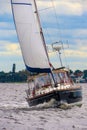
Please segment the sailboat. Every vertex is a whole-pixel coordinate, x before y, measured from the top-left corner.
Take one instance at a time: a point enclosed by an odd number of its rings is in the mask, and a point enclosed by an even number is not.
[[[54,99],[57,104],[60,105],[62,101],[66,101],[68,103],[72,103],[77,102],[82,100],[82,90],[81,86],[77,85],[75,85],[69,75],[69,71],[65,67],[61,67],[56,69],[53,68],[51,63],[50,62],[48,54],[44,37],[41,25],[38,11],[37,7],[36,0],[11,0],[12,10],[14,21],[18,37],[22,53],[24,61],[26,68],[29,72],[36,73],[36,75],[29,76],[28,79],[28,90],[26,91],[27,95],[27,97],[26,99],[30,107],[31,106],[32,106],[40,104],[45,102],[49,102],[50,100]]]

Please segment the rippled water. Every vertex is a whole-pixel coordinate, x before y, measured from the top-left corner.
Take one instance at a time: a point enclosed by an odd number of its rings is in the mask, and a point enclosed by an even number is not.
[[[87,130],[87,84],[81,84],[83,89],[83,97],[82,106],[81,104],[71,105],[64,104],[60,107],[62,108],[54,108],[50,105],[52,105],[52,102],[48,103],[48,104],[46,103],[39,105],[36,107],[32,107],[30,108],[27,103],[25,97],[26,99],[26,95],[25,91],[27,88],[27,84],[16,84],[18,83],[12,84],[2,84],[1,82],[0,87],[0,130]]]

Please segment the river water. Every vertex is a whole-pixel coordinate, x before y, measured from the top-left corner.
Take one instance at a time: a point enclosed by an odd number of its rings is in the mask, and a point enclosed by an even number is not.
[[[47,104],[42,104],[35,107],[29,107],[26,101],[26,95],[25,91],[27,88],[27,84],[25,83],[19,83],[21,84],[15,83],[14,84],[8,83],[1,83],[0,86],[0,130],[87,130],[87,84],[81,84],[83,91],[83,101],[77,105],[71,105],[65,104],[60,107],[62,108],[53,108],[51,102],[50,102]]]

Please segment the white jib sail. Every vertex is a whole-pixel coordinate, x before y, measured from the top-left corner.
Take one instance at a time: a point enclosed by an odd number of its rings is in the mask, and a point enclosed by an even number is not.
[[[40,34],[40,26],[39,28],[38,20],[36,18],[35,8],[34,4],[34,0],[11,0],[13,14],[16,27],[16,29],[18,36],[19,41],[21,48],[24,61],[26,66],[28,70],[35,72],[44,72],[42,71],[46,72],[50,71],[49,61],[48,60],[45,49],[43,43],[43,41]]]

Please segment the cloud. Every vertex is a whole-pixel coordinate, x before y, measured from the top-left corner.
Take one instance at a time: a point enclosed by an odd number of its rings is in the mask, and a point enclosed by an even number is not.
[[[74,28],[73,33],[74,38],[76,38],[79,39],[77,38],[82,39],[87,39],[87,29],[75,29]]]
[[[77,49],[74,49],[76,45],[75,44],[71,46],[74,46],[74,48],[68,48],[64,50],[64,53],[63,50],[61,50],[62,56],[65,52],[66,57],[69,58],[73,59],[74,58],[78,58],[79,59],[87,57],[87,45],[85,46],[81,45],[77,47],[75,48]],[[53,58],[57,55],[57,52],[54,52],[50,51],[49,55],[52,59]]]
[[[87,65],[87,40],[80,40],[78,39],[73,42],[75,42],[74,44],[70,44],[70,47],[68,48],[63,49],[65,50],[61,50],[61,55],[62,61],[64,66],[68,66],[69,65],[71,69],[76,70],[76,69],[80,69],[82,70],[86,69]],[[49,54],[50,59],[53,64],[54,67],[59,67],[60,65],[59,59],[58,52],[52,52],[52,49]],[[65,45],[64,43],[64,46],[67,46],[67,44]]]
[[[78,58],[78,59],[87,57],[87,52],[85,52],[82,47],[82,49],[81,49],[81,47],[79,51],[79,49],[77,50],[69,50],[65,51],[65,52],[67,56],[67,57],[71,57],[71,60],[74,56],[74,58]],[[87,51],[87,48],[86,50]]]
[[[64,0],[58,1],[60,0],[54,0],[53,2],[48,0],[37,0],[37,2],[39,9],[43,9],[47,7],[49,8],[50,7],[56,6],[55,7],[58,14],[67,15],[81,15],[85,12],[87,12],[87,1],[86,0],[82,1],[83,0],[76,0],[78,1],[74,0]],[[6,14],[4,13],[8,14],[11,14],[11,4],[10,0],[1,0],[0,5],[0,14]]]
[[[10,0],[0,0],[0,15],[7,14],[11,14],[11,7]]]
[[[61,2],[56,2],[55,5],[57,8],[57,12],[58,14],[62,14],[65,15],[63,14],[68,15],[82,15],[83,11],[82,9],[82,5],[81,4],[76,2],[73,4],[74,3],[67,1],[69,2],[63,2],[65,1]]]
[[[42,26],[46,28],[46,32],[44,29],[44,32],[47,43],[50,43],[55,42],[61,40],[64,42],[64,47],[66,48],[65,51],[66,58],[70,61],[70,65],[74,70],[76,67],[81,68],[86,68],[85,66],[87,65],[86,60],[87,62],[87,28],[87,24],[86,26],[87,21],[85,16],[87,12],[87,0],[81,1],[83,0],[53,0],[53,4],[51,0],[38,0],[36,1],[40,10],[46,8],[46,10],[40,11]],[[20,48],[18,43],[16,42],[17,36],[13,22],[12,15],[10,0],[1,0],[0,3],[0,18],[2,22],[0,22],[0,58],[5,57],[6,62],[7,61],[7,57],[10,58],[11,58],[11,62],[20,62],[19,59],[22,59]],[[49,55],[53,64],[58,67],[58,55],[55,53],[51,52]],[[56,14],[58,18],[58,25],[60,27],[57,27],[55,19],[55,10],[56,8]],[[70,48],[67,48],[66,40],[68,40]],[[64,54],[62,50],[62,55],[61,53],[62,59]],[[15,57],[15,60],[12,61],[13,57]],[[53,6],[55,6],[55,8],[54,10]],[[18,63],[19,67],[21,63],[20,64]],[[3,62],[2,62],[2,66],[3,66]],[[2,60],[0,59],[2,61],[3,61],[3,58]],[[9,23],[8,21],[9,19]],[[82,62],[83,60],[83,64]]]
[[[85,4],[83,1],[83,3],[78,0],[76,2],[75,0],[73,4],[73,1],[67,0],[60,0],[62,1],[55,0],[54,2],[50,1],[43,1],[45,2],[40,1],[39,0],[38,5],[41,9],[41,7],[44,8],[48,7],[50,9],[52,7],[54,7],[56,10],[57,14],[62,15],[78,15],[79,16],[83,14],[86,9],[87,11],[86,7],[87,8],[87,6],[84,5],[87,3],[87,1]],[[86,8],[83,8],[84,7]]]
[[[7,56],[5,57],[9,56],[13,56],[11,55],[19,56],[17,55],[21,56],[21,53],[20,48],[18,43],[12,43],[5,41],[0,41],[0,56]]]
[[[68,39],[70,43],[74,44],[72,45],[79,43],[77,44],[83,43],[83,45],[85,41],[86,43],[87,35],[87,29],[64,29],[66,30],[61,30],[63,39]]]
[[[2,29],[7,30],[5,29],[11,30],[9,29],[14,29],[14,24],[10,22],[0,22],[0,31]]]
[[[87,29],[82,29],[84,28],[80,29],[79,28],[77,29],[66,29],[62,30],[64,29],[59,30],[58,28],[49,27],[45,29],[44,28],[45,40],[46,38],[46,43],[50,43],[50,44],[54,42],[63,41],[63,42],[65,45],[68,39],[69,44],[73,46],[75,46],[73,45],[80,46],[77,44],[83,44],[84,45],[85,44],[86,46],[87,42]]]
[[[12,30],[8,29],[10,30],[6,29],[8,30],[3,29],[5,30],[0,30],[0,40],[5,40],[9,41],[7,40],[12,41],[10,40],[15,41],[16,40],[17,42],[17,35],[15,30]]]
[[[83,70],[87,69],[87,49],[85,52],[82,47],[82,50],[81,47],[79,51],[79,49],[77,50],[69,49],[64,51],[64,54],[62,50],[61,53],[62,51],[61,56],[61,57],[63,65],[64,66],[68,67],[69,65],[70,69],[74,70],[78,69]],[[60,62],[59,58],[58,53],[50,53],[49,57],[50,55],[50,60],[54,67],[56,68],[60,67]]]

